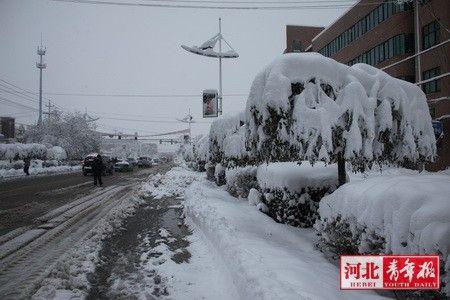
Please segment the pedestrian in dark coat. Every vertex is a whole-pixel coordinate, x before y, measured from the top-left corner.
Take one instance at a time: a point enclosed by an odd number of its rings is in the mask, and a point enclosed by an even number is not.
[[[30,176],[29,171],[31,161],[31,158],[30,157],[26,157],[22,160],[24,161],[24,165],[23,169],[24,173],[28,176],[29,174]]]
[[[94,159],[92,167],[94,179],[94,185],[97,186],[97,181],[99,185],[102,186],[102,180],[101,176],[104,168],[104,166],[101,155],[99,153],[95,159]]]

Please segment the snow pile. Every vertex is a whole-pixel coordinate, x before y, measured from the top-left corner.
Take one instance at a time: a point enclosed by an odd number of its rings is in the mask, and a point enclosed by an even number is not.
[[[262,196],[261,200],[267,207],[260,206],[260,208],[276,220],[293,226],[308,227],[313,225],[318,216],[317,210],[319,203],[323,196],[333,192],[338,186],[337,165],[326,165],[322,162],[317,162],[313,167],[309,162],[305,161],[300,164],[293,162],[273,163],[260,165],[257,170],[257,180]]]
[[[18,143],[13,143],[11,144],[0,144],[0,160],[21,160],[27,157],[34,159],[45,159],[47,154],[47,148],[44,144],[30,143],[26,144]]]
[[[349,67],[316,53],[283,54],[257,75],[252,85],[246,108],[246,122],[248,126],[248,144],[252,145],[252,155],[262,161],[301,160],[335,162],[340,154],[356,168],[361,169],[371,167],[372,163],[385,160],[397,164],[407,161],[413,162],[429,160],[433,160],[436,152],[435,140],[425,95],[419,87],[392,77],[373,67],[360,64]]]
[[[330,195],[322,199],[319,211],[321,220],[315,225],[321,235],[319,243],[327,250],[339,252],[336,247],[328,246],[342,243],[344,235],[340,231],[343,227],[347,228],[347,233],[354,242],[354,249],[345,249],[345,251],[364,253],[426,254],[439,253],[443,261],[447,263],[447,274],[450,274],[450,203],[449,199],[450,191],[450,176],[442,174],[432,174],[401,176],[380,176],[346,184]],[[447,284],[447,296],[450,288]]]
[[[251,189],[258,187],[257,177],[256,175],[257,171],[257,167],[253,166],[249,166],[245,167],[238,167],[225,170],[226,185],[227,191],[233,196],[243,198],[247,198]]]
[[[214,249],[209,246],[201,232],[194,230],[193,234],[188,236],[189,246],[185,249],[178,248],[174,251],[170,249],[171,240],[176,240],[167,229],[161,228],[159,234],[161,238],[157,246],[149,249],[145,244],[145,237],[144,244],[145,251],[140,258],[140,266],[137,277],[144,277],[143,284],[134,289],[130,294],[134,294],[138,291],[137,299],[145,299],[152,294],[155,298],[170,299],[237,299],[237,293],[231,279],[228,276],[226,267],[215,259],[214,253]],[[181,263],[173,257],[181,254],[184,251],[194,254],[189,257],[188,261]],[[114,283],[116,289],[124,290],[122,286],[116,286],[119,284]],[[130,289],[126,285],[124,289]]]
[[[217,188],[210,183],[204,181],[193,183],[185,193],[185,209],[186,219],[193,231],[202,233],[207,240],[207,245],[213,247],[214,251],[210,251],[210,255],[217,255],[213,261],[215,267],[226,272],[236,286],[238,296],[229,295],[228,299],[362,299],[378,298],[375,294],[370,292],[356,292],[340,291],[338,268],[326,260],[313,246],[313,230],[295,228],[277,223],[263,214],[256,210],[245,201],[241,201],[231,196],[225,191]],[[225,295],[230,293],[225,290]]]
[[[175,167],[163,175],[159,174],[159,173],[150,177],[148,181],[143,184],[138,194],[143,197],[153,197],[159,199],[166,197],[178,197],[183,195],[185,188],[189,185],[195,180],[203,177],[204,175],[202,173],[194,172],[188,170],[182,167]]]
[[[74,166],[64,165],[58,166],[42,167],[42,161],[39,167],[39,165],[35,167],[32,164],[29,170],[30,175],[41,175],[58,174],[63,173],[78,172],[81,170],[81,166]],[[0,169],[0,179],[8,179],[18,177],[22,177],[26,176],[22,169]]]

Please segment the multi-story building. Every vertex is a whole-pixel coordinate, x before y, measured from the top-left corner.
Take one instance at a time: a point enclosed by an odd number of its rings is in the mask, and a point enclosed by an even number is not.
[[[295,26],[290,25],[286,27],[287,46],[285,52],[307,51],[316,52],[345,64],[366,63],[381,69],[393,76],[420,85],[427,97],[431,115],[437,127],[442,125],[444,134],[438,141],[438,161],[434,164],[427,167],[431,169],[440,169],[450,166],[450,55],[450,0],[418,0],[418,21],[415,15],[416,2],[410,1],[397,1],[389,0],[383,1],[361,0],[330,25],[308,40],[312,32],[318,31],[319,27]],[[421,51],[426,51],[419,55],[420,67],[416,68],[416,58],[403,60]],[[418,41],[419,48],[415,49]]]
[[[11,139],[15,138],[15,119],[11,117],[0,117],[0,132],[6,140],[7,139]]]

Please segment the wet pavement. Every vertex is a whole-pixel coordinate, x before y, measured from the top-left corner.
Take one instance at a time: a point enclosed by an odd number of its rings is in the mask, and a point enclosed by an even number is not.
[[[177,197],[171,197],[159,199],[149,197],[144,199],[144,203],[136,210],[135,214],[127,218],[120,229],[114,231],[112,235],[104,239],[102,248],[99,254],[99,261],[94,272],[88,276],[91,286],[87,299],[109,299],[113,298],[128,299],[136,299],[140,296],[149,299],[154,299],[169,296],[165,280],[151,265],[165,263],[157,260],[163,254],[156,250],[160,244],[165,244],[173,254],[170,259],[177,263],[189,262],[190,254],[186,249],[189,244],[186,238],[191,233],[183,221],[182,214],[181,199]]]

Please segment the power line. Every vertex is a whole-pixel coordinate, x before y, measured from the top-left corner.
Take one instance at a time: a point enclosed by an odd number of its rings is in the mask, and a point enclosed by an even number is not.
[[[283,10],[306,9],[324,9],[347,8],[358,5],[362,6],[367,5],[381,4],[383,2],[378,2],[355,4],[345,4],[313,5],[269,6],[230,6],[208,5],[194,5],[164,4],[150,3],[128,2],[107,1],[87,0],[51,0],[57,2],[62,2],[83,4],[100,5],[124,6],[145,7],[167,8],[196,9],[207,9],[230,10]]]
[[[237,1],[215,0],[142,0],[146,2],[179,3],[204,3],[227,4],[279,4],[277,5],[284,4],[306,4],[327,3],[345,3],[347,2],[354,3],[358,0],[317,0],[295,1]]]
[[[91,93],[74,93],[54,92],[45,93],[46,95],[57,96],[64,96],[87,97],[119,97],[126,98],[124,97],[135,98],[193,98],[202,97],[202,94],[113,94]],[[231,97],[239,97],[246,96],[249,94],[228,94],[224,96]]]
[[[109,117],[101,117],[101,119],[110,120],[128,121],[135,122],[154,123],[166,123],[170,124],[175,123],[179,124],[179,121],[173,120],[175,121],[167,120],[162,120],[138,119],[119,118]],[[206,124],[211,124],[211,122],[193,122],[193,124],[197,123]]]
[[[8,89],[4,89],[0,82],[0,91],[5,92],[9,94],[13,95],[20,98],[24,100],[26,100],[30,102],[37,103],[37,100],[30,97],[25,94],[21,93],[18,91]]]
[[[33,99],[33,101],[38,102],[38,99],[31,98],[38,95],[38,93],[33,92],[10,82],[0,78],[0,85],[23,95],[28,97],[29,99]],[[55,107],[56,107],[61,110],[63,110],[63,108],[53,103]],[[48,101],[53,101],[48,98],[43,97],[43,99],[47,100]],[[32,95],[33,96],[26,95],[25,93]],[[13,88],[9,87],[11,86],[15,88]]]
[[[37,109],[23,104],[18,102],[16,102],[6,98],[0,96],[0,101],[2,101],[13,104],[20,107],[28,109],[35,111],[39,111]]]

